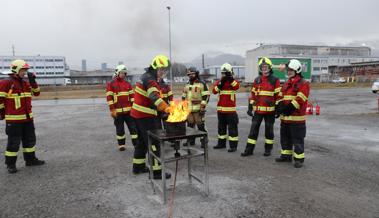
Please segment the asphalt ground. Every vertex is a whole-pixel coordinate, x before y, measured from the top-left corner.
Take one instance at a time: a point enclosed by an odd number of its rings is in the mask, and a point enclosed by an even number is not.
[[[174,217],[196,218],[289,217],[379,217],[379,129],[378,96],[371,93],[370,88],[344,89],[311,90],[310,100],[318,102],[321,107],[321,116],[307,116],[307,134],[305,142],[305,166],[296,170],[291,163],[281,164],[273,162],[280,152],[279,137],[279,120],[275,124],[275,143],[272,157],[263,157],[264,129],[262,124],[255,155],[241,158],[240,154],[244,149],[252,119],[246,115],[247,93],[238,94],[239,134],[240,141],[237,153],[229,153],[224,150],[212,150],[217,141],[217,132],[216,97],[212,96],[208,109],[206,119],[210,138],[209,151],[210,195],[204,197],[195,182],[188,184],[186,162],[179,162],[178,180],[174,208]],[[74,218],[85,217],[102,218],[167,217],[167,206],[163,205],[158,195],[154,195],[147,175],[132,175],[132,159],[133,149],[129,139],[127,149],[124,153],[117,150],[114,126],[104,99],[78,99],[74,100],[48,100],[34,101],[33,108],[37,137],[37,156],[47,161],[46,165],[38,167],[25,167],[21,152],[17,164],[19,172],[13,175],[8,174],[5,167],[0,168],[0,218],[39,218],[66,217]],[[0,125],[0,153],[4,152],[6,144],[5,125],[3,121]],[[194,169],[201,170],[202,158],[195,160]],[[0,156],[0,162],[4,164],[4,157]]]

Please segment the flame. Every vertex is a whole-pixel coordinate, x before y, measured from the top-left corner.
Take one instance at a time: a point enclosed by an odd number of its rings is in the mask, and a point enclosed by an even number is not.
[[[170,113],[168,117],[167,122],[181,122],[186,121],[187,117],[190,112],[189,108],[188,107],[188,103],[187,101],[183,101],[175,100],[170,102]]]

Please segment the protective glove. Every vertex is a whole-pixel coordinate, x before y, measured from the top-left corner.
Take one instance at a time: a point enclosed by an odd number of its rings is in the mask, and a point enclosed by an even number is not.
[[[28,72],[27,74],[29,81],[30,84],[35,84],[36,82],[36,77],[35,73]]]
[[[275,106],[275,118],[279,118],[282,112],[284,106],[283,102],[280,102],[279,104]]]
[[[296,110],[295,106],[291,103],[289,104],[284,106],[281,112],[281,114],[286,115],[284,116],[288,116],[295,110]]]
[[[253,109],[253,108],[252,104],[249,104],[248,106],[247,115],[252,116],[250,117],[254,116]]]
[[[223,81],[222,79],[218,84],[217,87],[219,90],[222,90],[224,82]]]
[[[111,109],[110,115],[111,113],[111,117],[116,118],[117,116],[117,112],[114,108],[112,111]]]

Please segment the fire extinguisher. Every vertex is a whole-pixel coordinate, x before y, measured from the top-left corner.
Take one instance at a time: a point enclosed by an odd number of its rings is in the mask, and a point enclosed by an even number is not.
[[[306,110],[306,114],[309,115],[313,115],[313,104],[309,102],[308,102]]]
[[[316,113],[315,111],[316,115],[320,115],[320,107],[318,103],[317,102],[316,109]]]

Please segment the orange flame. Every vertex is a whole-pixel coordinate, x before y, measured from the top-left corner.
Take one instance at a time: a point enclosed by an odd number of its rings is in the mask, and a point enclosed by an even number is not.
[[[181,122],[186,121],[187,117],[190,112],[189,108],[188,107],[188,103],[187,101],[183,101],[175,100],[170,102],[170,113],[168,117],[167,122]]]

